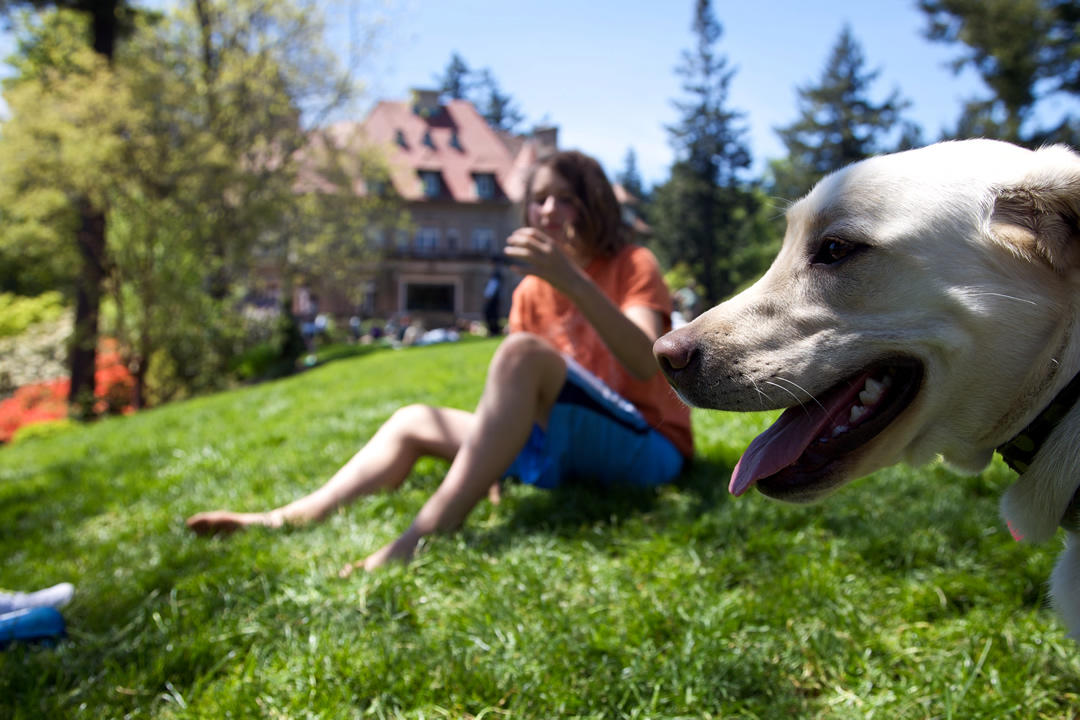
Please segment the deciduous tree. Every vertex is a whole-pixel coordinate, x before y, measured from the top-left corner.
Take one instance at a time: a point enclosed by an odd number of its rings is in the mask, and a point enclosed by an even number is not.
[[[125,340],[141,400],[147,374],[158,361],[180,388],[207,389],[220,381],[230,357],[237,352],[238,300],[248,294],[262,273],[278,278],[286,296],[296,273],[327,274],[365,256],[367,231],[385,207],[394,218],[394,200],[376,193],[357,194],[366,180],[386,175],[374,153],[319,142],[323,132],[303,123],[304,116],[320,119],[350,96],[349,80],[322,50],[322,29],[311,7],[282,0],[223,2],[198,0],[186,11],[154,23],[141,23],[132,38],[116,51],[124,60],[111,69],[88,52],[74,52],[69,35],[55,30],[78,22],[62,12],[46,17],[31,51],[39,54],[56,47],[55,57],[38,75],[21,75],[8,92],[11,117],[0,134],[0,161],[7,170],[0,179],[0,211],[17,219],[12,237],[24,243],[31,238],[26,228],[37,228],[37,236],[61,236],[65,227],[77,226],[69,198],[85,194],[109,209],[107,283],[113,305],[112,328]]]
[[[79,213],[79,223],[73,234],[74,244],[79,252],[80,266],[75,287],[76,302],[73,338],[69,354],[71,373],[69,404],[75,417],[89,418],[92,414],[97,341],[102,285],[107,262],[106,227],[106,208],[97,204],[90,193],[69,199]],[[111,63],[118,40],[131,30],[136,13],[125,0],[0,0],[0,14],[7,15],[13,8],[24,6],[39,8],[55,7],[75,11],[88,18],[90,47],[107,63]],[[104,193],[96,192],[97,201],[104,197]]]

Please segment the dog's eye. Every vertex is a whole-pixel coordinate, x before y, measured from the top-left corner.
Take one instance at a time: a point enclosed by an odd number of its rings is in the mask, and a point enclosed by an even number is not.
[[[852,242],[835,237],[825,237],[811,260],[812,264],[833,264],[842,260],[848,257],[863,246],[857,243]]]

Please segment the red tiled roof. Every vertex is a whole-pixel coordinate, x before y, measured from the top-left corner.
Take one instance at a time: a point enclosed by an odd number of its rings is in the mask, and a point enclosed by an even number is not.
[[[452,99],[427,118],[417,114],[410,103],[405,101],[380,101],[362,124],[365,141],[384,148],[392,173],[392,181],[397,192],[406,200],[421,200],[425,197],[418,171],[434,171],[440,173],[444,190],[444,197],[459,202],[479,202],[474,175],[480,173],[491,173],[496,179],[496,197],[516,201],[520,199],[520,179],[515,178],[519,164],[508,146],[468,101]]]

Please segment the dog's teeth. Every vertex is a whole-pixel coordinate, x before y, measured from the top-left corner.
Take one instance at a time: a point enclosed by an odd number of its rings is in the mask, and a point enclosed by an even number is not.
[[[848,426],[839,425],[835,427],[833,431],[833,437],[836,437],[848,431],[849,430]]]
[[[866,381],[864,390],[859,395],[859,399],[863,405],[872,405],[876,403],[880,400],[884,388],[883,384],[871,378]]]
[[[851,423],[856,423],[868,412],[866,408],[860,405],[856,405],[851,408],[849,415],[849,419]]]

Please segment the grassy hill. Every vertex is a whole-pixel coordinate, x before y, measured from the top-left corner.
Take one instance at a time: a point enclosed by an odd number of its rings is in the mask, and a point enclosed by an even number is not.
[[[445,473],[445,462],[422,461],[399,494],[363,500],[319,526],[281,532],[251,531],[226,539],[197,539],[185,530],[183,518],[204,508],[262,509],[291,499],[323,482],[400,405],[416,401],[472,408],[495,341],[381,352],[329,364],[289,379],[166,407],[0,448],[0,588],[31,589],[67,580],[77,584],[76,599],[64,610],[70,637],[55,648],[17,646],[0,653],[0,717],[641,718],[1068,718],[1080,708],[1080,651],[1045,605],[1045,587],[1059,543],[1033,547],[1013,542],[996,513],[997,499],[1012,477],[999,462],[978,477],[959,477],[941,467],[888,469],[810,507],[780,505],[755,493],[732,500],[724,488],[738,454],[770,417],[694,412],[699,459],[676,487],[612,498],[586,488],[549,493],[511,485],[501,506],[480,505],[460,533],[431,539],[411,566],[340,580],[335,573],[346,561],[360,559],[399,533]]]

